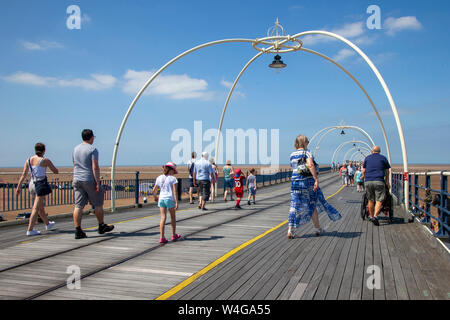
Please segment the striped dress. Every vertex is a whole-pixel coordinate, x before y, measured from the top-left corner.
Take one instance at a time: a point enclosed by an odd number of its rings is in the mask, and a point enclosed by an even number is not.
[[[315,193],[313,190],[315,182],[313,176],[305,177],[300,174],[298,169],[299,163],[303,157],[304,159],[313,158],[311,152],[308,150],[300,149],[293,152],[290,157],[290,165],[293,170],[291,188],[291,196],[288,222],[290,228],[296,228],[309,222],[315,209],[320,213],[324,211],[327,212],[329,218],[333,221],[337,221],[342,217],[338,211],[326,201],[320,187]]]

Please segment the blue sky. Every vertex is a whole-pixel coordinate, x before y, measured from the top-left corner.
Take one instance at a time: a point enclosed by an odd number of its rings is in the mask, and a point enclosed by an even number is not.
[[[19,167],[32,152],[34,144],[39,141],[47,144],[47,155],[58,166],[70,166],[72,149],[79,142],[81,129],[93,128],[102,166],[110,165],[115,140],[122,118],[142,83],[149,75],[181,52],[203,43],[224,38],[262,38],[278,18],[288,34],[320,29],[338,33],[357,44],[375,63],[388,85],[398,108],[405,135],[409,163],[449,163],[450,153],[450,79],[448,30],[450,26],[450,3],[446,1],[276,1],[122,1],[16,1],[1,1],[0,8],[0,108],[1,114],[0,167]],[[282,59],[289,66],[278,74],[266,66],[274,59],[272,54],[264,55],[253,63],[242,77],[230,102],[224,123],[224,129],[279,129],[280,163],[287,163],[296,135],[302,133],[310,137],[322,128],[343,123],[362,127],[385,152],[384,140],[379,125],[365,96],[349,77],[329,62],[304,52],[282,53]],[[119,149],[117,165],[155,165],[170,160],[171,151],[178,142],[171,141],[172,132],[181,127],[193,133],[194,120],[203,120],[203,129],[216,128],[230,86],[245,63],[257,53],[250,44],[238,43],[209,47],[188,55],[170,66],[138,102],[127,123]],[[381,114],[389,137],[393,163],[400,163],[402,158],[397,130],[388,101],[378,81],[367,65],[343,43],[310,37],[304,40],[304,46],[334,58],[356,76],[369,93]],[[364,139],[359,133],[348,131],[346,135],[330,134],[323,141],[317,154],[318,163],[329,163],[333,152],[340,143],[355,138]],[[68,30],[66,8],[74,4],[81,8],[81,30]],[[366,22],[370,15],[366,11],[370,5],[378,5],[381,10],[381,29],[368,30]]]

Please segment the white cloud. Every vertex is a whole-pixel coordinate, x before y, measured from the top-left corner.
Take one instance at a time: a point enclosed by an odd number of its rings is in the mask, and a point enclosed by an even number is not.
[[[422,29],[422,25],[417,19],[415,16],[406,16],[404,17],[396,18],[390,17],[385,20],[384,25],[384,29],[386,29],[386,33],[391,36],[395,35],[397,32],[405,30],[418,30]]]
[[[233,85],[233,83],[222,79],[221,81],[221,85],[230,90]],[[239,96],[244,98],[247,96],[242,92],[235,89],[240,86],[239,85],[238,83],[233,92],[234,97],[235,96]]]
[[[82,88],[86,90],[99,90],[106,89],[110,88],[114,86],[116,82],[116,78],[110,75],[95,74],[91,74],[91,77],[86,79],[80,78],[70,79],[66,79],[54,77],[45,77],[30,73],[20,71],[8,76],[2,78],[6,81],[16,83],[36,86],[59,87],[78,87]]]
[[[182,75],[160,75],[154,80],[150,86],[144,93],[146,95],[153,95],[151,94],[167,96],[172,99],[191,99],[195,98],[206,99],[212,99],[213,93],[207,90],[208,83],[205,80],[192,78],[185,74]],[[128,70],[124,76],[126,82],[123,86],[123,92],[135,95],[155,72],[153,71],[142,71]]]
[[[355,51],[354,50],[343,48],[345,49],[342,49],[332,58],[337,61],[341,61],[345,59],[354,55],[355,55]]]
[[[346,24],[341,27],[333,29],[329,32],[335,33],[346,38],[355,38],[363,35],[365,30],[363,22],[357,22],[351,23]],[[333,41],[337,40],[329,36],[319,35],[309,35],[302,38],[302,40],[306,45],[310,45],[315,44],[320,42]],[[327,31],[326,29],[323,30]]]
[[[53,41],[40,40],[42,41],[37,42],[21,41],[22,46],[26,49],[29,50],[33,50],[44,51],[50,49],[61,48],[65,47],[61,44],[57,42]]]

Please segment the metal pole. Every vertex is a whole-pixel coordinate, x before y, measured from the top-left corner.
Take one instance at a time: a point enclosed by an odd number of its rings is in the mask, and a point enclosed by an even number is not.
[[[408,189],[409,181],[407,180],[408,170],[408,163],[405,139],[401,123],[395,103],[388,87],[386,83],[378,70],[371,60],[367,56],[361,49],[351,42],[345,38],[339,35],[330,32],[317,30],[313,30],[300,33],[293,36],[295,38],[303,36],[315,34],[319,34],[329,36],[337,39],[343,42],[349,46],[354,50],[362,57],[372,70],[378,79],[385,93],[390,105],[395,119],[398,132],[401,144],[403,163],[404,174],[406,178],[404,182],[404,194],[408,193]],[[408,222],[408,215],[409,203],[405,202],[404,222]],[[391,174],[390,175],[390,181],[391,179]]]
[[[111,195],[111,211],[114,212],[115,210],[115,197],[114,199],[115,185],[114,181],[115,175],[115,170],[118,147],[120,142],[121,136],[129,116],[132,110],[139,99],[148,86],[153,82],[155,78],[159,76],[159,74],[176,61],[185,56],[193,52],[206,47],[218,44],[226,43],[239,42],[243,42],[252,43],[255,41],[251,39],[225,39],[206,43],[203,44],[190,49],[182,53],[174,58],[168,62],[151,76],[150,78],[139,91],[136,96],[133,100],[128,109],[123,119],[117,135],[116,142],[115,142],[112,160],[111,175],[112,184]]]

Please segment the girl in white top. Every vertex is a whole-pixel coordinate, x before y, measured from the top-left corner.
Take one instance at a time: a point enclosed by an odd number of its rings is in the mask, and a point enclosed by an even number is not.
[[[41,233],[33,228],[36,223],[37,215],[41,217],[42,221],[46,224],[46,230],[50,230],[54,226],[55,222],[48,220],[44,210],[45,202],[45,196],[37,196],[35,191],[34,180],[38,181],[44,179],[46,176],[46,168],[48,167],[53,173],[58,174],[58,170],[48,158],[44,158],[45,150],[45,145],[41,143],[37,143],[35,146],[35,151],[36,155],[28,159],[25,164],[22,175],[18,183],[16,194],[19,195],[21,191],[21,186],[28,172],[31,164],[29,188],[31,195],[35,197],[31,215],[29,221],[29,225],[27,231],[27,236],[38,235]]]
[[[182,237],[178,234],[176,234],[176,222],[175,213],[178,208],[177,186],[178,180],[172,175],[177,173],[176,166],[173,162],[169,162],[163,166],[163,175],[160,175],[156,180],[152,193],[156,202],[157,202],[160,209],[161,218],[160,223],[160,239],[159,243],[163,244],[168,242],[164,235],[167,210],[168,208],[171,216],[171,224],[173,233],[172,240],[175,241]],[[156,195],[157,187],[159,187],[160,191],[159,197]]]

